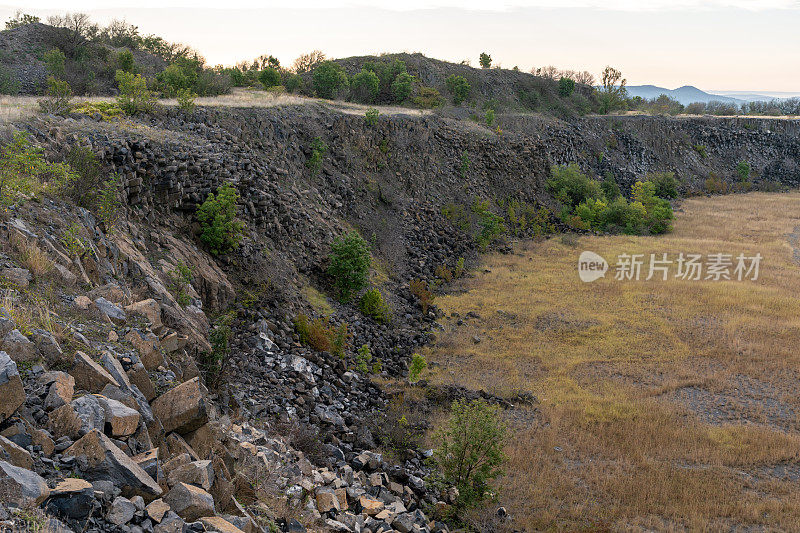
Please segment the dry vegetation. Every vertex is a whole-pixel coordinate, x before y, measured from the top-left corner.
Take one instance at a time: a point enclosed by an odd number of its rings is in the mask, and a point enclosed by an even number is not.
[[[465,292],[436,300],[446,314],[459,313],[463,324],[454,315],[445,321],[446,330],[428,356],[437,365],[432,374],[433,382],[462,384],[504,395],[527,390],[539,398],[538,410],[519,408],[508,413],[518,435],[507,448],[510,460],[499,498],[515,519],[512,526],[529,530],[645,530],[794,529],[800,521],[800,400],[795,392],[800,372],[800,300],[796,297],[800,289],[800,194],[751,194],[685,200],[671,235],[656,238],[621,236],[582,237],[574,248],[557,238],[523,245],[520,254],[488,257],[488,270],[460,283]],[[618,253],[664,253],[762,253],[761,275],[757,281],[617,281],[612,278]],[[612,265],[607,277],[590,284],[578,281],[577,256],[586,249],[603,255]],[[465,318],[470,310],[481,318]]]

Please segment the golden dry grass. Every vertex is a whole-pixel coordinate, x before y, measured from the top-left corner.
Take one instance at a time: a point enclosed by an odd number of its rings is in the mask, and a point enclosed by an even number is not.
[[[458,313],[445,321],[445,330],[427,356],[437,365],[429,378],[436,383],[458,383],[504,395],[526,390],[540,398],[537,412],[522,407],[508,413],[516,434],[508,446],[508,475],[501,480],[501,501],[515,517],[513,526],[533,530],[572,530],[588,528],[620,530],[726,530],[739,526],[781,530],[797,528],[800,520],[800,402],[795,391],[800,373],[800,298],[799,248],[800,244],[800,192],[788,194],[753,194],[689,199],[683,203],[672,234],[659,237],[604,236],[580,238],[577,248],[569,247],[558,239],[522,244],[518,254],[487,256],[488,273],[482,270],[456,287],[467,291],[438,299],[437,303],[447,314]],[[758,281],[617,281],[612,273],[618,254],[645,254],[666,252],[673,258],[679,253],[763,255]],[[613,265],[605,279],[583,284],[577,277],[577,258],[582,250],[593,250]],[[464,318],[470,310],[481,318]]]

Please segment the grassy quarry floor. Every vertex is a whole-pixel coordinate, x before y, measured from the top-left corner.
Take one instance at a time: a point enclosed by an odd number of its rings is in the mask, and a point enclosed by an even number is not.
[[[515,435],[507,445],[507,475],[499,481],[500,503],[515,517],[511,527],[539,530],[767,531],[796,529],[800,523],[800,349],[800,192],[781,194],[758,193],[686,199],[677,211],[674,232],[661,237],[583,236],[573,247],[558,238],[518,244],[516,254],[488,256],[474,276],[456,283],[452,294],[436,301],[447,317],[438,343],[425,354],[434,363],[428,379],[435,383],[456,383],[506,396],[519,392],[532,392],[540,401],[535,407],[520,407],[507,413]],[[676,265],[671,265],[668,280],[615,281],[614,270],[618,254],[646,254],[642,278],[646,277],[650,253],[675,259],[679,253],[763,255],[758,281],[694,281],[675,279]],[[578,255],[586,249],[601,254],[611,265],[606,277],[591,283],[580,282],[577,272]],[[472,310],[479,318],[465,317]]]

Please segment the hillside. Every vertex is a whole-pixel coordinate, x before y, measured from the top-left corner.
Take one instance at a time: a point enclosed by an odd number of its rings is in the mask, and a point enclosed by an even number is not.
[[[37,22],[6,30],[0,31],[0,80],[2,93],[8,94],[41,95],[46,87],[46,81],[49,73],[44,54],[54,49],[60,50],[65,56],[63,78],[68,82],[75,94],[112,94],[116,92],[115,72],[119,68],[118,55],[123,49],[87,40],[75,32],[64,28],[58,28]],[[134,59],[144,75],[151,77],[164,69],[166,65],[163,60],[145,52],[133,50]]]

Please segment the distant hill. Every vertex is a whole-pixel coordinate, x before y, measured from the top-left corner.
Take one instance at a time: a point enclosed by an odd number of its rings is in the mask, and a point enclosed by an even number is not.
[[[652,85],[643,85],[639,86],[627,86],[629,97],[639,96],[645,99],[650,99],[657,98],[663,94],[668,96],[678,101],[683,105],[687,105],[694,102],[702,102],[707,103],[711,101],[715,101],[740,105],[746,101],[745,99],[734,98],[729,96],[718,95],[705,92],[693,86],[683,86],[672,90]],[[772,99],[764,96],[763,100],[770,100]]]

